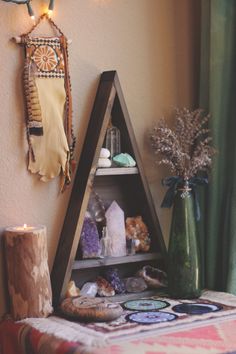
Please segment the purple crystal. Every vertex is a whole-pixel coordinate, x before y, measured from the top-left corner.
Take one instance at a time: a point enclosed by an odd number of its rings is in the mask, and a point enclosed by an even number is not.
[[[80,243],[80,244],[82,251],[82,257],[85,258],[92,258],[100,256],[101,250],[99,239],[99,236],[96,224],[91,217],[91,216],[87,211],[86,213],[81,234]]]
[[[118,273],[118,270],[113,268],[109,268],[105,273],[105,278],[111,285],[117,294],[120,294],[125,293],[126,290],[125,285],[123,281],[120,277]]]

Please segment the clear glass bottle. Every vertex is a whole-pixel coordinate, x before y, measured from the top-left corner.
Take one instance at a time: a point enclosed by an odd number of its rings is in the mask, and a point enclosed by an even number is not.
[[[113,157],[121,153],[120,131],[116,126],[112,125],[112,123],[111,118],[107,129],[106,136],[105,147],[110,151],[112,164],[113,166],[114,164],[112,160]]]

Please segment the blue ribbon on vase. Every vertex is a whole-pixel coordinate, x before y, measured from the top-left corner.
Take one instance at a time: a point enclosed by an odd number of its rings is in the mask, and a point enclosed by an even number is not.
[[[204,185],[208,183],[208,178],[204,177],[192,177],[186,181],[182,177],[178,176],[172,176],[163,179],[162,182],[163,185],[169,187],[162,202],[161,207],[168,208],[170,208],[173,204],[176,191],[179,186],[183,186],[187,184],[187,187],[192,190],[194,201],[194,205],[195,217],[198,222],[200,219],[200,210],[198,194],[196,189],[197,185]]]

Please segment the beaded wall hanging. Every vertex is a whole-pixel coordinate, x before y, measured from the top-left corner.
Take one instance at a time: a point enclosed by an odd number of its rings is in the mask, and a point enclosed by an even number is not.
[[[29,154],[28,168],[30,172],[40,175],[41,181],[48,181],[59,175],[62,175],[62,191],[71,182],[71,175],[74,163],[73,156],[75,141],[72,128],[72,111],[71,88],[68,67],[68,60],[67,39],[61,31],[51,19],[45,14],[43,14],[29,32],[21,36],[21,42],[25,49],[25,59],[23,80],[26,105],[26,123]],[[44,17],[48,22],[60,35],[53,37],[34,37],[30,35]]]

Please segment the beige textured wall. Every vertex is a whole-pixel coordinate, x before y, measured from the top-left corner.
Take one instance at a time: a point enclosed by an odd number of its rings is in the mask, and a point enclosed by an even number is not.
[[[197,70],[196,53],[197,44],[194,0],[56,0],[56,9],[53,18],[73,43],[70,47],[70,65],[73,94],[74,122],[75,133],[78,138],[76,155],[78,156],[94,98],[99,75],[102,71],[117,69],[145,167],[166,241],[168,237],[170,211],[158,208],[164,191],[160,184],[160,180],[167,172],[158,168],[154,163],[154,158],[147,142],[147,132],[162,115],[169,117],[174,106],[184,106],[192,107],[196,99]],[[0,45],[1,60],[0,77],[0,115],[1,119],[0,162],[1,183],[0,188],[0,236],[5,226],[17,224],[46,224],[48,231],[49,264],[51,268],[69,197],[69,191],[62,195],[58,195],[58,180],[46,184],[39,182],[37,176],[30,175],[26,168],[27,145],[25,136],[23,99],[20,80],[23,60],[23,52],[21,48],[10,41],[11,37],[27,31],[31,25],[25,6],[11,4],[0,1],[0,12],[1,16],[0,27],[1,38]],[[6,310],[5,272],[1,239],[0,258],[0,315]],[[37,14],[41,14],[48,0],[33,0],[32,3]],[[36,33],[50,32],[44,24]]]

